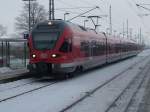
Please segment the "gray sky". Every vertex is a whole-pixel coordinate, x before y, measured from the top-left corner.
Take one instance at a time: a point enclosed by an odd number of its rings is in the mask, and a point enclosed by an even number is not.
[[[55,9],[59,8],[78,7],[93,7],[97,5],[101,8],[98,10],[93,11],[90,13],[85,15],[108,15],[109,7],[110,3],[112,6],[112,15],[113,29],[119,31],[117,32],[122,32],[123,21],[124,22],[126,23],[127,18],[129,21],[129,27],[132,28],[133,28],[133,32],[136,33],[141,26],[143,31],[146,35],[150,34],[150,21],[149,23],[150,16],[144,17],[140,18],[142,17],[137,16],[138,14],[145,13],[150,13],[150,12],[146,11],[145,10],[141,8],[137,8],[135,5],[135,3],[150,3],[150,1],[148,0],[55,0],[55,5],[56,3]],[[21,12],[23,4],[23,1],[21,0],[1,0],[0,7],[0,13],[1,15],[0,19],[0,23],[8,28],[8,34],[11,34],[15,32],[15,28],[14,23],[15,23],[15,19]],[[105,17],[100,20],[101,27],[98,29],[101,31],[105,31],[109,24],[109,19]],[[78,14],[76,13],[81,13],[89,9],[78,9],[74,10],[69,10],[75,13],[73,15],[73,13],[67,16],[68,19],[73,17],[74,16]],[[44,5],[48,12],[48,6],[49,0],[37,0],[40,4]],[[59,18],[63,18],[64,11],[60,11],[56,10],[56,17]],[[80,18],[73,20],[73,22],[83,25],[83,22],[84,18]],[[86,23],[88,27],[93,27],[93,26],[90,21],[89,23]],[[149,8],[150,8],[150,4],[149,6],[145,6]]]

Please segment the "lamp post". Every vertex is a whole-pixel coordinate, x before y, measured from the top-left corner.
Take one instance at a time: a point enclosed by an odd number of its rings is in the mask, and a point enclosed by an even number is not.
[[[67,15],[71,14],[67,12],[65,13],[64,14],[64,20],[66,20],[66,15]]]
[[[118,31],[114,30],[113,29],[114,35],[115,38],[116,36],[116,32]]]
[[[31,30],[31,1],[37,1],[35,0],[22,0],[24,1],[28,1],[29,3],[29,34]]]
[[[84,19],[84,29],[86,26],[86,22],[88,22],[87,18],[85,21]]]
[[[110,28],[106,28],[106,34],[109,35],[110,35]]]

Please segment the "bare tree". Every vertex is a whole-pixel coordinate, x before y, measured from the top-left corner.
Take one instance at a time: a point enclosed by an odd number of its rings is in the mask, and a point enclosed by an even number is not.
[[[47,19],[48,13],[46,13],[46,11],[43,5],[41,5],[37,2],[32,2],[31,5],[31,10],[30,15],[31,13],[30,17],[31,15],[30,19],[31,25],[31,29],[33,28],[35,24],[39,22]],[[16,19],[16,24],[15,22],[16,30],[20,33],[28,32],[29,30],[29,4],[25,3],[23,7],[23,11],[22,12]]]
[[[0,37],[1,37],[7,34],[7,28],[2,25],[0,25]]]

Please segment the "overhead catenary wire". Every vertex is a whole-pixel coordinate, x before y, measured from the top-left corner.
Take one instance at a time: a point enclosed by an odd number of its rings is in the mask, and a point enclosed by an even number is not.
[[[58,2],[66,6],[70,6],[68,7],[72,6],[70,7],[76,7],[74,5],[67,3],[69,2],[65,2],[62,0],[56,0],[56,2]]]
[[[130,7],[136,15],[140,20],[142,24],[144,27],[144,29],[145,27],[147,31],[148,30],[148,26],[144,23],[143,19],[140,15],[139,17],[139,14],[132,5],[131,1],[129,0],[125,0]],[[136,6],[138,5],[136,5],[137,3],[133,0],[132,1],[135,7]]]
[[[82,9],[93,8],[91,7],[69,7],[65,8],[55,8],[59,10],[60,9],[74,9],[72,10]]]
[[[80,11],[82,11],[82,9],[91,8],[93,7],[82,6],[78,7],[80,6],[73,5],[67,2],[62,0],[58,0],[57,2],[58,2],[68,7],[62,8],[57,8],[54,10],[59,10],[63,11],[64,9],[64,12],[69,12],[75,14],[79,14]],[[78,13],[73,11],[69,11],[72,10],[81,10],[79,11],[78,12]],[[66,10],[67,9],[69,10]]]
[[[88,5],[89,6],[94,6],[92,7],[98,6],[92,3],[87,0],[77,0],[80,2]]]
[[[74,14],[81,14],[78,12],[68,10],[58,9],[56,9],[57,11],[66,12]]]
[[[81,16],[94,10],[100,7],[97,6],[89,10],[78,15],[68,20],[70,21],[76,18]]]
[[[141,16],[137,13],[137,15],[140,19],[143,26],[143,29],[145,29],[146,32],[149,32],[149,26],[147,24],[145,24],[145,21],[144,18],[142,18],[142,16]],[[137,3],[135,2],[135,0],[131,1],[134,2],[135,5],[136,7],[137,8],[139,9],[139,7],[137,6]],[[141,25],[140,28],[138,28],[138,38],[140,34],[139,34],[139,29],[141,29]],[[141,30],[140,31],[141,31]]]
[[[75,3],[75,5],[69,4],[71,3],[64,0],[60,0],[56,1],[59,2],[67,7],[61,8],[56,8],[55,10],[63,12],[67,12],[70,13],[70,17],[75,14],[79,14],[78,15],[84,11],[86,11],[82,9],[90,8],[90,7],[98,5],[100,8],[100,9],[96,10],[100,12],[99,14],[98,12],[94,14],[93,12],[86,15],[88,16],[95,15],[95,16],[99,16],[100,14],[103,15],[107,15],[105,14],[109,15],[108,14],[107,12],[106,14],[106,9],[105,11],[100,7],[104,7],[104,8],[106,7],[108,3],[107,3],[109,1],[107,0],[107,2],[106,1],[99,0],[99,1],[94,4],[93,2],[90,2],[87,0],[82,1],[84,0],[80,1],[82,0],[77,0],[77,2],[80,2],[85,4],[82,6],[80,6],[84,8],[80,8],[78,5],[77,7]],[[100,23],[104,25],[101,26],[106,27],[106,23],[108,28],[108,25],[107,23],[109,23],[108,20],[108,18],[103,19],[105,18],[104,17],[100,20],[104,19],[102,20],[106,22],[102,22]],[[117,25],[113,25],[113,26],[118,27]],[[120,26],[119,29],[121,29]],[[104,5],[105,3],[105,7]]]

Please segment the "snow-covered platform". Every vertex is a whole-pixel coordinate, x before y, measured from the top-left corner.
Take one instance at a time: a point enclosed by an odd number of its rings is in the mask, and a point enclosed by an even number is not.
[[[14,78],[15,78],[23,76],[27,73],[28,73],[28,70],[24,68],[20,69],[13,70],[7,67],[4,67],[0,68],[0,81],[9,79]]]

